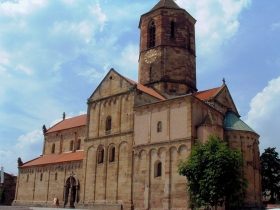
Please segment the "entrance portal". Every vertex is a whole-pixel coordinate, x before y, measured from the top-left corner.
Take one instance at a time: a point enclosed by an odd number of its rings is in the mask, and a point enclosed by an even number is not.
[[[75,176],[74,178],[72,173],[69,178],[66,181],[66,183],[64,187],[64,207],[66,207],[66,205],[71,208],[75,208],[74,202],[78,202],[78,184],[79,186],[78,180],[75,179]],[[67,204],[69,200],[69,205],[67,205]]]

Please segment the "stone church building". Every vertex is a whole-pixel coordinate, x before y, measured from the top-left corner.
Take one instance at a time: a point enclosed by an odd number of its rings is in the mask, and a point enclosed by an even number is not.
[[[139,25],[140,33],[140,44],[138,82],[133,81],[120,74],[112,68],[86,102],[88,105],[87,114],[66,119],[64,114],[63,120],[50,128],[43,127],[44,139],[42,153],[40,157],[24,163],[19,159],[19,170],[14,205],[48,206],[57,205],[68,207],[102,209],[187,209],[186,178],[177,173],[178,159],[186,160],[196,139],[205,142],[210,134],[217,133],[227,142],[230,148],[242,150],[246,175],[249,182],[246,201],[246,205],[253,207],[261,205],[260,167],[258,141],[259,135],[241,120],[228,88],[224,80],[222,86],[198,92],[196,81],[195,20],[187,11],[178,6],[173,0],[160,0],[151,10],[141,16]]]

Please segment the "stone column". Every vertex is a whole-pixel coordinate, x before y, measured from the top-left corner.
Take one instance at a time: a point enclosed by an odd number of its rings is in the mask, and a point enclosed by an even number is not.
[[[150,152],[147,152],[146,157],[146,167],[147,167],[145,180],[145,184],[144,199],[145,197],[144,202],[144,207],[145,209],[149,209],[150,205],[150,184],[151,168],[150,164],[151,160],[150,156]]]
[[[166,209],[170,209],[170,183],[171,185],[170,180],[170,170],[171,154],[169,149],[167,150],[166,150],[165,167],[164,172],[165,170],[165,180],[164,193],[163,208]]]

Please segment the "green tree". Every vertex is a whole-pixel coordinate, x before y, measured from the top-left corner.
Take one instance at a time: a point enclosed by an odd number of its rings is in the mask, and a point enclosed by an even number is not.
[[[184,175],[188,179],[187,190],[190,198],[189,203],[189,207],[196,209],[204,206],[207,210],[211,207],[223,206],[224,204],[228,207],[240,206],[244,201],[246,197],[247,180],[244,177],[244,170],[242,154],[239,150],[231,150],[223,140],[218,137],[218,135],[210,135],[208,141],[203,145],[197,140],[186,162],[180,161],[178,168],[179,175]]]
[[[265,149],[260,158],[261,167],[262,187],[262,193],[264,197],[270,197],[270,198],[269,202],[274,204],[277,196],[278,200],[280,199],[280,160],[278,154],[279,153],[275,151],[276,147],[272,148],[268,147],[270,148]]]

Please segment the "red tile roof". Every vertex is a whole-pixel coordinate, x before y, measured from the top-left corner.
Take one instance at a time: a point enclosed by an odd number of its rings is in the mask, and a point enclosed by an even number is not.
[[[55,154],[43,156],[30,161],[22,165],[21,167],[25,167],[41,165],[51,164],[58,163],[75,161],[79,161],[83,160],[84,152],[85,151],[78,151],[76,152],[72,152],[59,154]]]
[[[55,125],[49,129],[48,129],[46,133],[49,133],[58,131],[72,128],[81,126],[85,126],[86,125],[86,121],[87,115],[85,114],[83,115],[82,115],[67,119],[63,120]]]
[[[167,98],[165,98],[157,92],[156,91],[152,89],[142,85],[128,78],[124,78],[128,80],[127,81],[133,84],[136,84],[137,85],[137,89],[141,90],[141,91],[146,93],[157,98],[161,100],[165,100]]]
[[[219,87],[217,88],[215,88],[207,90],[194,93],[195,96],[200,99],[204,101],[204,100],[208,100],[212,97],[213,97],[216,92],[217,94],[217,91],[221,88]]]

